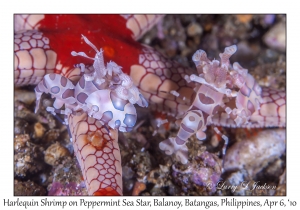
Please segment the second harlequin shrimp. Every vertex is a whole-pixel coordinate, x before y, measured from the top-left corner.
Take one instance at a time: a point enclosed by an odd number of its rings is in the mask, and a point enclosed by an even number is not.
[[[208,125],[212,124],[214,115],[220,115],[225,120],[229,120],[233,125],[238,126],[245,125],[249,123],[250,116],[260,107],[261,96],[261,89],[252,76],[247,73],[247,70],[242,68],[238,63],[234,63],[232,68],[228,59],[236,52],[237,47],[234,45],[226,48],[224,52],[220,54],[221,62],[216,60],[210,61],[207,57],[206,53],[202,50],[198,50],[193,56],[193,60],[197,68],[199,76],[196,75],[186,76],[186,80],[189,82],[193,81],[197,83],[196,91],[196,95],[191,105],[183,117],[180,124],[180,128],[176,137],[171,137],[161,142],[159,146],[163,150],[170,155],[174,153],[177,159],[184,164],[188,162],[188,151],[186,142],[191,135],[195,134],[200,141],[206,138],[205,132]],[[225,142],[223,149],[223,155],[225,155],[225,150],[228,143],[228,138],[220,133],[219,129],[213,128],[217,133],[222,135]]]

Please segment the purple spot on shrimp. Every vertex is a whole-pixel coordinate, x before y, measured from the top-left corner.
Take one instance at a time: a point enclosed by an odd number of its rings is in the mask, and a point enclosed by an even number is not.
[[[116,97],[116,93],[112,92],[111,91],[111,95],[110,93],[112,103],[115,109],[122,111],[124,111],[124,108],[125,106],[128,102],[126,100],[120,99],[117,95]]]
[[[127,127],[133,127],[135,125],[137,118],[137,116],[132,114],[125,114],[125,118],[123,122]]]
[[[257,96],[260,96],[262,91],[261,87],[256,83],[258,82],[255,82],[253,89]]]
[[[193,112],[191,113],[198,115],[200,119],[202,116],[200,112],[199,114],[199,108],[195,109],[190,111]]]
[[[255,108],[253,104],[249,99],[247,105],[248,110],[252,113],[251,114],[255,112]]]
[[[61,81],[60,82],[63,87],[66,87],[67,81],[67,79],[63,76],[61,76]]]
[[[102,118],[100,119],[103,123],[108,124],[109,122],[110,121],[111,121],[113,117],[113,113],[110,111],[106,111],[105,113],[104,111]]]
[[[185,141],[179,137],[177,136],[176,135],[175,141],[177,145],[182,145],[187,141]]]
[[[184,130],[189,133],[194,133],[194,130],[190,128],[188,128],[185,124],[181,123],[180,127]]]
[[[115,128],[118,129],[119,129],[119,128],[121,124],[120,120],[116,120],[115,123]]]
[[[220,110],[220,106],[218,105],[216,106],[215,106],[212,112],[213,116],[215,113],[216,115],[219,110]]]
[[[54,94],[55,94],[59,93],[60,89],[58,86],[55,86],[51,88],[50,92]]]
[[[240,91],[244,96],[249,97],[251,92],[251,89],[245,84],[240,90]]]
[[[52,73],[50,75],[49,73],[49,78],[52,80],[54,80],[56,76],[56,74]]]
[[[81,104],[85,103],[86,100],[88,96],[86,93],[81,92],[81,93],[78,94],[77,97],[78,102],[83,103]]]
[[[214,100],[212,98],[208,97],[201,93],[199,93],[198,96],[200,101],[204,104],[213,104],[214,102]]]
[[[85,85],[85,82],[84,77],[81,77],[81,78],[78,83],[81,88],[84,89]]]
[[[202,126],[203,124],[202,120],[200,120],[198,124],[197,130],[198,129],[199,130]]]
[[[74,89],[67,89],[67,91],[66,89],[62,95],[62,98],[65,99],[65,98],[74,97]]]

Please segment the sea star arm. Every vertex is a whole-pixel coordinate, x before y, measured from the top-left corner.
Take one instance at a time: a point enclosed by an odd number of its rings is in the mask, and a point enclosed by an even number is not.
[[[104,126],[94,118],[88,117],[86,113],[84,113],[78,116],[70,115],[68,120],[72,136],[72,140],[74,151],[80,166],[87,189],[89,195],[106,195],[110,196],[115,195],[122,195],[122,176],[120,152],[118,144],[118,131]]]

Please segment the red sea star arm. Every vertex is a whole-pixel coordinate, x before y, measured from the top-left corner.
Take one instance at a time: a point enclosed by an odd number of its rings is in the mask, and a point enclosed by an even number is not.
[[[122,34],[123,39],[127,39],[130,40],[131,38],[135,40],[139,39],[159,21],[165,16],[163,15],[151,15],[153,14],[144,15],[140,14],[136,15],[45,15],[42,14],[38,15],[15,15],[15,31],[26,30],[62,30],[67,29],[64,27],[71,27],[67,25],[72,21],[79,23],[79,27],[83,20],[91,22],[91,24],[95,24],[98,26],[105,27],[105,31],[108,31],[112,34],[118,35]],[[129,31],[123,30],[125,25]],[[101,21],[96,22],[95,18]],[[77,17],[82,20],[77,21]],[[89,28],[88,24],[86,27]]]
[[[93,118],[88,117],[85,113],[78,116],[70,115],[69,118],[69,124],[72,137],[73,147],[83,175],[89,195],[106,195],[111,196],[118,195],[122,195],[122,176],[120,152],[118,144],[118,131],[108,128],[106,128]]]
[[[126,20],[126,26],[132,33],[132,37],[134,40],[138,40],[140,38],[157,23],[165,16],[163,15],[122,15]]]
[[[14,48],[15,56],[14,54],[15,64],[14,69],[15,85],[20,86],[28,84],[38,84],[43,78],[47,73],[54,73],[57,60],[57,55],[55,51],[51,49],[49,43],[49,39],[40,32],[36,31],[21,31],[15,33],[14,40]]]
[[[256,111],[251,117],[251,121],[254,121],[259,123],[259,127],[285,127],[286,125],[286,94],[285,90],[277,90],[269,88],[263,88],[262,95],[262,102],[260,108],[260,110]]]
[[[80,51],[87,52],[87,56],[94,57],[93,53],[81,38],[81,34],[88,36],[90,41],[104,50],[104,60],[112,60],[119,64],[122,64],[123,72],[129,74],[131,63],[137,63],[139,53],[143,47],[132,38],[137,38],[143,34],[151,27],[161,19],[162,15],[131,15],[124,17],[117,15],[15,15],[15,85],[37,84],[43,75],[53,72],[67,77],[72,80],[76,81],[79,77],[80,72],[78,68],[74,68],[74,64],[82,62],[82,58],[74,57],[69,54],[73,51]],[[38,67],[34,66],[38,59],[45,57],[45,47],[51,49],[54,53],[51,57],[47,55],[45,60],[51,63],[51,69],[45,64],[40,64]],[[36,38],[31,36],[28,37],[26,33],[38,33],[42,36],[41,41],[36,40]],[[84,64],[92,64],[91,60],[84,58]],[[33,55],[30,53],[33,48],[37,52]],[[45,39],[47,43],[39,43]],[[34,77],[37,73],[39,78]],[[31,30],[38,30],[38,32]],[[34,44],[35,42],[41,44]],[[25,61],[27,65],[24,66]]]

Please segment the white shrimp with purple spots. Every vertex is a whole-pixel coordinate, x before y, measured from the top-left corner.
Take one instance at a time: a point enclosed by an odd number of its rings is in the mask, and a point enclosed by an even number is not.
[[[206,132],[207,125],[212,125],[213,121],[216,116],[221,116],[222,120],[227,120],[234,127],[249,125],[251,124],[250,119],[253,113],[260,109],[261,97],[261,88],[247,70],[243,68],[236,62],[231,67],[229,59],[236,51],[237,47],[234,45],[226,48],[224,52],[220,54],[220,58],[221,62],[217,60],[210,61],[207,57],[206,53],[202,50],[198,50],[193,56],[193,61],[196,65],[199,76],[193,74],[184,78],[189,82],[196,81],[196,95],[194,100],[181,121],[179,131],[175,137],[171,137],[163,141],[159,145],[160,149],[166,152],[167,155],[175,154],[177,159],[184,164],[188,162],[188,150],[186,144],[188,138],[195,134],[198,139],[202,140],[206,138]],[[221,134],[225,142],[222,151],[224,156],[228,142],[228,138],[224,135],[215,127],[214,129],[216,133]]]
[[[74,56],[83,56],[94,60],[93,66],[87,67],[83,63],[76,65],[81,68],[82,76],[77,84],[75,85],[68,79],[61,75],[52,73],[45,76],[35,89],[37,98],[36,111],[38,110],[40,102],[41,96],[44,93],[50,93],[55,100],[53,106],[54,107],[47,107],[47,111],[48,111],[55,115],[57,113],[66,115],[65,122],[67,125],[67,116],[70,114],[76,114],[76,112],[82,111],[86,112],[89,116],[99,120],[103,125],[107,125],[113,129],[117,129],[123,132],[131,131],[136,122],[137,117],[136,110],[133,104],[137,103],[140,106],[147,107],[148,103],[133,83],[130,77],[122,72],[121,67],[113,62],[109,62],[105,67],[103,56],[103,50],[98,51],[96,47],[85,37],[83,35],[83,38],[87,44],[91,46],[96,52],[95,58],[88,57],[85,53],[81,52],[78,53],[74,52],[70,53]],[[65,105],[65,110],[62,110],[63,105]]]

